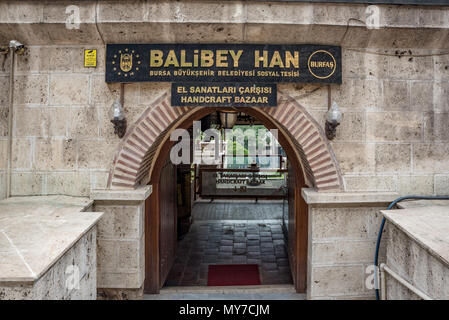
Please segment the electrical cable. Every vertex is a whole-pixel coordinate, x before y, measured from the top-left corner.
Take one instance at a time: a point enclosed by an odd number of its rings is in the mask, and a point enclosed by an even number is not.
[[[398,52],[396,49],[396,53],[386,53],[360,49],[352,48],[345,48],[345,50],[363,53],[367,54],[371,54],[384,56],[401,57],[407,57],[411,58],[416,57],[421,57],[438,56],[449,55],[449,51],[445,52],[436,53],[428,54],[412,54],[410,49],[409,51],[408,49],[409,54],[403,54],[407,52],[407,51]],[[349,18],[347,21],[346,28],[344,33],[339,43],[341,47],[344,40],[349,29],[350,23],[352,21],[356,21],[361,23],[365,26],[367,26],[365,22],[359,19],[355,18]]]

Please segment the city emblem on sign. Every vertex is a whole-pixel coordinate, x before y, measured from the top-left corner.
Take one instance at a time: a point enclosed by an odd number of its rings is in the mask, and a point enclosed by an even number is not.
[[[120,61],[120,69],[124,72],[129,72],[132,68],[132,58],[133,60],[132,54],[128,53],[123,53],[125,54],[121,54]]]
[[[139,71],[141,63],[140,55],[135,53],[135,50],[130,50],[127,48],[119,51],[113,55],[113,62],[112,60],[113,71],[116,75],[125,78],[134,76],[135,72]]]

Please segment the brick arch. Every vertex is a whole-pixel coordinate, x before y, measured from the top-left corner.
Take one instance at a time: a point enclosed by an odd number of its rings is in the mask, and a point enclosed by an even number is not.
[[[167,91],[153,103],[128,130],[117,150],[109,176],[108,183],[108,189],[132,189],[149,182],[153,162],[157,157],[161,146],[169,137],[168,133],[202,108],[170,107],[170,95]],[[244,108],[256,116],[262,116],[271,120],[276,126],[288,139],[293,146],[302,166],[305,178],[309,185],[320,191],[343,191],[343,185],[340,171],[331,147],[327,140],[321,127],[304,108],[291,97],[279,92],[279,107],[265,108]]]

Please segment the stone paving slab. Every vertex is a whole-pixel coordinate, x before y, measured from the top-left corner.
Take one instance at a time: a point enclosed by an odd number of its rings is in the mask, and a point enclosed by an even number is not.
[[[222,219],[227,220],[237,220],[241,221],[252,220],[263,220],[282,219],[282,215],[283,209],[288,210],[288,206],[281,201],[263,201],[256,202],[254,201],[244,200],[236,201],[236,200],[224,202],[222,201],[215,200],[212,202],[196,202],[194,205],[194,217],[196,221],[201,220],[218,220]]]
[[[281,220],[209,220],[207,221],[197,221],[193,223],[189,232],[178,244],[177,253],[174,264],[165,284],[167,286],[206,286],[208,266],[214,264],[258,264],[262,285],[285,284],[292,284],[292,279],[288,263],[286,247],[282,232]]]

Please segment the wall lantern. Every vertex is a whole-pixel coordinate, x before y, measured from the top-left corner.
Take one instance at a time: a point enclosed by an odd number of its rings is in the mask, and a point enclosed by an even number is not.
[[[225,129],[232,129],[235,124],[236,124],[239,112],[231,111],[220,111],[220,118],[221,126]]]
[[[326,114],[325,131],[326,135],[329,140],[332,140],[336,135],[336,129],[337,127],[340,123],[342,119],[342,114],[337,103],[334,101],[329,109]]]
[[[121,103],[119,98],[117,98],[112,105],[110,110],[109,113],[109,117],[111,121],[114,125],[114,133],[118,135],[119,138],[121,138],[125,135],[127,126],[127,122],[124,113],[123,107]]]

